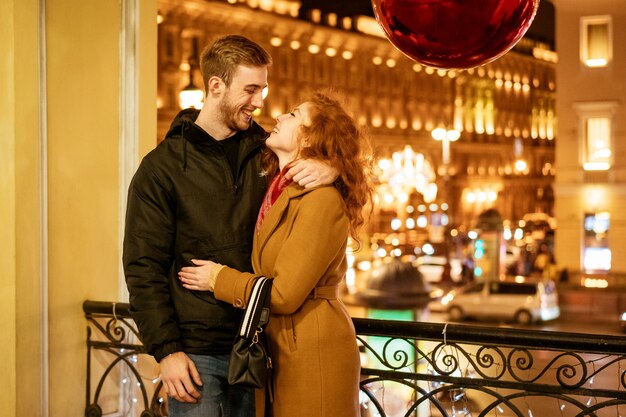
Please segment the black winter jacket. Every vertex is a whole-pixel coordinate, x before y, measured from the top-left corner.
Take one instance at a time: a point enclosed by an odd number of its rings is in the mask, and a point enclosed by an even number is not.
[[[241,271],[252,271],[250,260],[255,222],[268,182],[260,167],[260,152],[267,134],[260,126],[253,122],[248,130],[240,133],[239,158],[235,177],[220,144],[193,122],[199,112],[195,110],[184,110],[177,116],[164,140],[142,160],[129,188],[123,255],[124,270],[129,291],[131,314],[138,326],[140,336],[149,353],[159,361],[168,354],[179,351],[195,354],[219,354],[229,352],[241,317],[241,311],[214,298],[211,292],[189,291],[180,284],[176,274],[182,266],[191,265],[190,259],[206,259],[227,265]]]

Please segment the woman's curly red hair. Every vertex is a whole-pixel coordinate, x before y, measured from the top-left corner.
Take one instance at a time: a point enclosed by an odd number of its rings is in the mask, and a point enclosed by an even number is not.
[[[357,231],[365,222],[363,211],[364,207],[372,200],[372,187],[370,179],[371,151],[369,143],[357,125],[355,121],[344,109],[340,102],[329,94],[319,92],[314,94],[312,98],[307,101],[310,122],[301,127],[299,143],[301,147],[299,157],[306,159],[317,159],[326,161],[340,172],[334,185],[340,192],[346,205],[347,213],[350,223],[350,234],[352,238],[358,241]]]
[[[373,191],[370,174],[371,170],[371,150],[369,142],[358,127],[353,119],[344,109],[340,102],[329,93],[316,92],[311,99],[306,100],[309,119],[300,127],[298,140],[300,149],[298,158],[305,159],[315,159],[327,162],[339,171],[339,176],[334,185],[339,191],[345,203],[347,213],[350,223],[350,236],[359,243],[358,230],[365,222],[363,207],[372,202]],[[265,147],[262,157],[263,165],[270,178],[277,172],[278,162],[275,154]]]

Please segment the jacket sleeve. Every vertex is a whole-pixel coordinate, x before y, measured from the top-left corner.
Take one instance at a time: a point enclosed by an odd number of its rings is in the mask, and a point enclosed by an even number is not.
[[[141,339],[147,350],[158,361],[171,353],[182,350],[179,330],[175,317],[174,308],[170,295],[168,273],[174,260],[175,212],[175,202],[155,173],[148,161],[144,160],[133,178],[129,189],[123,250],[123,263],[126,280],[129,292],[130,312],[137,325]]]
[[[344,249],[348,234],[348,219],[345,213],[343,201],[337,190],[332,187],[324,187],[304,195],[297,209],[292,228],[287,238],[281,246],[274,267],[274,281],[272,289],[271,307],[274,314],[293,314],[304,302],[306,298],[324,275],[332,263]]]

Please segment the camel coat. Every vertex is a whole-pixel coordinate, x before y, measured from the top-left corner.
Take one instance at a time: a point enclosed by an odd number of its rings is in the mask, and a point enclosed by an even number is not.
[[[351,319],[343,303],[336,298],[337,286],[343,278],[347,267],[345,256],[349,224],[343,201],[338,191],[332,186],[304,189],[296,184],[290,184],[282,193],[271,208],[254,238],[252,260],[255,274],[244,273],[225,267],[217,275],[215,289],[215,297],[240,308],[245,308],[254,278],[260,275],[274,278],[271,299],[271,316],[266,330],[273,362],[272,390],[273,400],[271,407],[274,417],[355,417],[359,415],[358,397],[360,364],[354,329]],[[262,390],[257,391],[257,416],[262,416],[265,396]]]

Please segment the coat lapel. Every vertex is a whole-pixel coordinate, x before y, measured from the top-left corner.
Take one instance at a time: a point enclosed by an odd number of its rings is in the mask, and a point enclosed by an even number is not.
[[[255,232],[253,247],[252,263],[255,271],[260,271],[260,258],[263,248],[283,217],[289,205],[290,200],[307,193],[317,188],[304,189],[296,183],[292,183],[285,189],[271,207],[261,225],[257,233]]]

